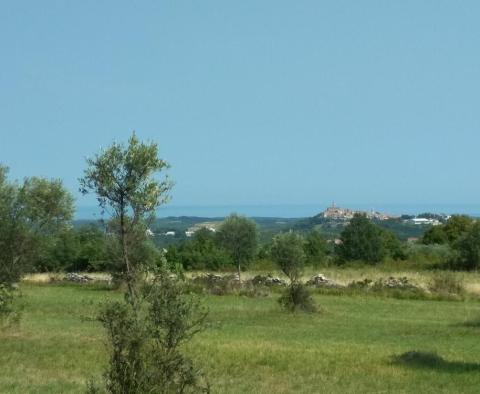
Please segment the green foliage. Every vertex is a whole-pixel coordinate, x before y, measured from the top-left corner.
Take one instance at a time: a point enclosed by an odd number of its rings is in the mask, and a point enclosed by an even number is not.
[[[340,237],[341,243],[335,247],[335,251],[342,261],[361,260],[370,263],[377,263],[383,260],[387,256],[388,251],[383,230],[371,222],[365,215],[360,214],[356,214],[342,232]]]
[[[146,239],[147,222],[152,220],[156,209],[168,200],[168,193],[172,186],[167,177],[160,181],[154,177],[169,166],[166,162],[158,157],[158,146],[154,143],[141,143],[134,134],[130,138],[127,146],[115,143],[86,162],[88,166],[80,183],[80,190],[85,194],[91,192],[96,194],[100,207],[106,210],[111,210],[113,218],[109,225],[109,229],[117,241],[117,245],[112,244],[113,260],[118,263],[112,267],[112,273],[126,281],[128,288],[130,303],[136,303],[139,297],[137,282],[142,281],[141,277],[147,275],[150,268],[150,259],[145,260],[143,255]]]
[[[255,222],[252,221],[244,217],[234,214],[232,214],[226,218],[218,230],[217,237],[218,245],[227,251],[238,269],[239,277],[243,266],[243,269],[247,264],[251,262],[255,255],[257,247],[257,231]]]
[[[181,352],[181,346],[192,339],[194,335],[203,330],[206,313],[194,296],[186,294],[183,283],[170,275],[167,271],[161,270],[152,283],[146,284],[142,292],[147,306],[139,312],[129,303],[112,302],[107,304],[100,315],[100,320],[107,331],[110,350],[109,366],[105,374],[105,385],[107,392],[114,394],[127,393],[144,393],[149,392],[170,394],[175,393],[209,392],[208,386],[201,371],[195,367],[193,361]],[[90,393],[96,391],[91,383]]]
[[[7,169],[0,166],[0,283],[9,284],[19,281],[27,267],[31,267],[33,262],[44,246],[53,237],[65,230],[73,215],[73,198],[64,188],[60,180],[48,180],[40,178],[26,178],[22,184],[7,182]]]
[[[444,226],[440,225],[436,225],[438,226],[433,226],[426,231],[422,238],[422,243],[427,245],[436,244],[447,244],[448,240],[447,235],[444,230]]]
[[[282,295],[278,300],[278,301],[282,308],[290,312],[304,312],[311,313],[315,312],[317,308],[313,299],[309,291],[306,286],[300,283],[293,283],[285,289]]]
[[[15,292],[16,290],[12,287],[5,284],[0,283],[0,328],[7,324],[11,321],[12,317],[15,317],[16,313],[16,309],[14,301],[15,301]]]
[[[412,269],[427,269],[443,267],[452,259],[452,250],[448,244],[435,244],[409,243],[406,248],[406,251],[408,262],[402,262],[404,266],[410,264],[408,267]]]
[[[107,340],[110,346],[110,350],[109,367],[105,375],[106,384],[106,388],[109,393],[142,393],[144,374],[144,363],[141,356],[145,340],[144,327],[138,319],[130,304],[119,302],[113,302],[106,305],[99,316],[99,320],[103,325],[107,334]]]
[[[473,219],[467,216],[463,215],[452,215],[448,220],[443,227],[445,233],[449,243],[452,244],[462,237],[466,233],[468,232],[471,227],[473,223]]]
[[[167,200],[171,184],[168,180],[159,181],[153,176],[168,166],[166,162],[158,158],[158,147],[155,143],[147,144],[139,142],[134,133],[126,146],[115,143],[93,159],[87,160],[88,165],[81,183],[81,191],[85,193],[91,191],[95,192],[101,208],[113,210],[113,218],[108,225],[108,231],[112,236],[109,251],[113,261],[109,269],[115,279],[125,280],[127,287],[124,303],[108,304],[99,318],[106,329],[110,347],[109,367],[105,375],[105,387],[108,392],[114,394],[157,393],[178,393],[197,392],[204,389],[208,392],[208,387],[201,387],[199,370],[195,369],[191,360],[182,354],[179,347],[194,336],[201,328],[206,315],[200,308],[198,303],[186,294],[183,285],[166,269],[166,262],[147,235],[148,224],[153,218],[156,208]],[[91,384],[90,392],[98,391]]]
[[[278,266],[289,278],[292,283],[296,283],[300,278],[303,272],[305,266],[306,256],[304,250],[304,240],[302,236],[293,232],[280,234],[274,237],[271,249],[271,258]]]
[[[384,244],[389,256],[396,260],[405,260],[407,257],[407,251],[404,245],[399,240],[392,232],[387,230],[383,230],[382,234],[383,236],[383,240]]]
[[[274,237],[271,249],[271,256],[273,260],[283,272],[290,280],[290,284],[284,291],[278,301],[283,308],[290,312],[302,311],[305,312],[313,312],[317,309],[309,291],[300,281],[301,276],[305,267],[306,255],[304,250],[305,242],[302,236],[293,232],[289,232],[278,235]]]
[[[108,240],[106,234],[98,226],[92,225],[85,225],[78,228],[70,228],[65,230],[54,236],[51,236],[45,239],[33,263],[36,270],[41,272],[76,271],[105,271],[108,267]]]
[[[439,244],[448,243],[452,245],[465,235],[470,229],[474,222],[472,218],[464,215],[454,215],[449,218],[445,224],[431,227],[424,235],[421,241],[425,244]]]
[[[472,270],[480,268],[480,222],[475,222],[470,226],[468,230],[453,243],[452,248],[454,250],[455,254],[449,265],[455,269],[461,269]]]
[[[216,270],[228,267],[232,267],[233,263],[229,253],[224,249],[219,246],[215,234],[207,229],[203,228],[195,232],[192,238],[185,241],[177,245],[173,245],[169,247],[166,256],[167,260],[181,265],[187,270]]]
[[[105,209],[113,209],[116,218],[126,214],[127,210],[131,210],[134,223],[139,220],[146,214],[154,212],[156,208],[168,200],[168,193],[172,185],[167,177],[161,182],[154,178],[155,174],[169,167],[168,163],[158,157],[158,146],[154,143],[141,143],[134,133],[130,138],[127,146],[118,143],[114,143],[91,159],[87,159],[87,168],[84,173],[84,177],[80,179],[80,189],[84,194],[92,191],[96,193],[100,206]]]
[[[304,245],[304,249],[306,256],[307,262],[312,265],[318,265],[324,262],[329,251],[328,243],[322,234],[318,230],[313,230],[307,234]]]

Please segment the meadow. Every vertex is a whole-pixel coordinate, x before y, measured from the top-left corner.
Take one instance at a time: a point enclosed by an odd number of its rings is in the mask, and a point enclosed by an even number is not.
[[[266,297],[253,298],[234,295],[206,296],[204,302],[210,311],[208,329],[197,336],[185,349],[207,373],[214,393],[437,393],[476,393],[480,384],[480,303],[474,298],[458,301],[407,300],[367,295],[314,295],[322,311],[314,314],[291,314],[281,311],[276,301],[276,293]],[[0,393],[80,393],[85,391],[85,382],[91,376],[99,378],[106,359],[102,327],[94,319],[99,303],[122,295],[118,292],[93,285],[34,283],[22,283],[23,314],[19,324],[2,331],[0,335]],[[348,271],[337,273],[339,277],[348,275]],[[472,283],[477,278],[472,273]]]

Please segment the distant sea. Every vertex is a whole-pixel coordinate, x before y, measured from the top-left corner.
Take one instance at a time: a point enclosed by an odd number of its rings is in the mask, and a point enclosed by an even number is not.
[[[168,217],[191,216],[211,218],[218,217],[224,217],[234,212],[243,215],[251,217],[270,217],[293,218],[311,217],[321,212],[332,204],[273,204],[271,205],[210,205],[167,205],[160,208],[157,212],[157,217]],[[480,217],[480,204],[372,204],[338,203],[337,206],[359,210],[368,211],[373,210],[389,214],[398,215],[406,214],[413,215],[425,212],[451,214],[465,214]],[[78,207],[75,215],[76,219],[100,219],[101,215],[100,211],[97,207],[91,206]]]

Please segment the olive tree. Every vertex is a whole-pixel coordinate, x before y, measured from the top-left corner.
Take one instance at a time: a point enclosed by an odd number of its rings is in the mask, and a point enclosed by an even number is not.
[[[290,283],[284,294],[280,297],[279,302],[285,309],[293,312],[298,310],[308,312],[312,312],[316,310],[313,300],[309,292],[300,280],[304,269],[306,258],[304,247],[305,242],[302,236],[293,232],[279,234],[274,237],[271,249],[271,256],[273,260],[290,280]]]
[[[241,269],[253,259],[255,255],[257,246],[257,233],[256,224],[247,218],[233,213],[232,215],[228,216],[221,225],[217,233],[217,238],[219,245],[227,251],[237,268],[239,281],[241,274]]]
[[[95,192],[101,208],[110,212],[112,216],[108,229],[116,237],[120,258],[120,271],[114,270],[127,284],[125,301],[108,303],[102,309],[99,318],[106,331],[109,345],[110,362],[104,375],[106,391],[113,394],[158,393],[184,393],[198,391],[201,374],[193,366],[193,362],[180,352],[179,346],[202,328],[204,315],[198,303],[186,293],[183,282],[168,270],[167,263],[160,252],[155,253],[155,261],[151,264],[148,252],[149,247],[146,233],[148,222],[153,219],[156,209],[168,200],[172,184],[166,176],[159,180],[158,175],[170,166],[158,157],[158,144],[140,142],[134,133],[126,145],[115,143],[86,162],[88,166],[80,183],[82,193]],[[92,383],[88,392],[100,392]]]
[[[291,283],[297,283],[301,276],[305,265],[306,257],[304,250],[304,240],[302,236],[293,232],[278,234],[274,237],[271,249],[271,256],[273,260],[290,280]]]
[[[87,159],[87,167],[80,181],[80,191],[84,194],[91,192],[95,193],[99,204],[101,208],[111,214],[114,224],[110,226],[118,241],[122,266],[121,271],[122,279],[126,282],[128,290],[128,300],[133,305],[137,303],[140,295],[137,284],[140,275],[145,271],[143,261],[133,261],[132,252],[135,246],[145,241],[146,237],[146,223],[153,218],[156,209],[169,200],[169,194],[172,184],[166,175],[163,179],[157,179],[157,175],[169,167],[167,162],[158,157],[158,147],[156,143],[146,143],[140,142],[134,133],[130,138],[127,145],[119,143],[114,143],[93,157]]]

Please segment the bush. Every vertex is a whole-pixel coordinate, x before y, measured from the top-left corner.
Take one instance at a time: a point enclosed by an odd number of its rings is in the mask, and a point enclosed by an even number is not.
[[[464,284],[462,279],[450,272],[437,272],[432,278],[430,282],[428,287],[429,291],[443,295],[462,295],[465,293],[465,289]]]
[[[455,269],[463,269],[472,270],[480,267],[480,222],[475,222],[460,238],[453,243],[452,247],[455,253],[454,258],[450,261],[450,266]]]
[[[180,347],[197,333],[203,329],[206,316],[206,312],[200,305],[197,299],[185,291],[184,283],[174,278],[167,273],[163,273],[155,278],[153,282],[145,285],[142,291],[145,303],[141,311],[129,303],[113,302],[106,304],[101,313],[99,319],[106,330],[110,351],[109,364],[104,376],[106,392],[114,394],[127,393],[131,394],[156,393],[166,394],[177,393],[209,392],[209,386],[200,370],[195,367],[193,361],[181,353]],[[89,393],[101,392],[100,387],[90,380],[87,389]]]
[[[236,275],[220,275],[208,273],[207,274],[196,277],[192,280],[193,284],[200,286],[207,292],[214,295],[227,295],[235,293],[241,286],[241,284]]]
[[[200,229],[195,234],[192,239],[186,240],[178,245],[173,245],[169,247],[166,255],[167,261],[181,264],[187,270],[217,270],[228,267],[233,267],[233,263],[227,251],[217,245],[214,233],[207,229]]]
[[[329,251],[329,246],[326,240],[320,232],[315,230],[307,234],[304,245],[304,250],[308,264],[318,267],[324,263],[326,259],[327,255]]]
[[[365,215],[359,214],[355,215],[341,233],[340,238],[342,242],[335,247],[335,252],[341,261],[352,261],[361,260],[372,264],[379,263],[387,256],[388,252],[383,234],[384,230],[370,221]]]
[[[286,289],[283,294],[278,301],[281,306],[286,310],[292,312],[303,311],[301,312],[314,313],[317,309],[313,299],[309,291],[303,284],[299,283],[293,283]]]
[[[301,236],[292,232],[281,234],[274,237],[271,252],[272,258],[285,275],[287,275],[292,283],[296,283],[299,279],[304,269],[306,257],[304,250],[304,241]]]
[[[15,292],[17,291],[14,287],[5,285],[6,284],[0,284],[0,328],[11,323],[18,322],[20,315],[20,306],[15,301]]]

